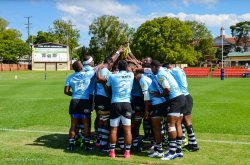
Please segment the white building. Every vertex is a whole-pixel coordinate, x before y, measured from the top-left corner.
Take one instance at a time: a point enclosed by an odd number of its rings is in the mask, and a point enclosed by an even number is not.
[[[37,44],[32,46],[32,70],[42,70],[40,71],[48,70],[52,71],[63,70],[70,70],[70,65],[69,50],[67,46],[65,45],[50,43],[43,43],[41,44]]]

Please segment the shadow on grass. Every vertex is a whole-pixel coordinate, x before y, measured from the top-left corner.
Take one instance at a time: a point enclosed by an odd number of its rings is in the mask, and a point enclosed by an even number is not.
[[[76,146],[75,147],[73,151],[70,151],[66,149],[68,145],[68,134],[50,134],[48,135],[44,135],[39,137],[31,144],[27,144],[25,145],[36,146],[47,147],[47,148],[63,150],[66,153],[76,153],[82,155],[92,155],[104,157],[108,157],[108,153],[103,153],[99,151],[97,147],[94,147],[94,149],[90,151],[86,151],[85,152],[84,147]],[[137,152],[133,153],[132,151],[132,155],[142,156],[146,156],[145,149],[144,152]],[[123,154],[120,149],[117,149],[116,154],[117,152],[117,158],[122,158],[123,156]],[[94,145],[93,143],[92,145]]]
[[[75,147],[73,151],[70,151],[66,149],[68,145],[68,134],[50,134],[48,135],[44,135],[40,137],[38,137],[32,144],[28,144],[26,145],[35,146],[40,146],[49,148],[53,149],[57,149],[62,150],[67,153],[77,153],[83,155],[91,155],[106,156],[104,157],[108,156],[108,153],[100,153],[96,147],[92,150],[90,151],[86,151],[85,152],[84,147],[76,146]]]

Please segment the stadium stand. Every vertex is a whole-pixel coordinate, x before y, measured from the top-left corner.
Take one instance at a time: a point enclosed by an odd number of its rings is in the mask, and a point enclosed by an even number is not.
[[[209,71],[210,73],[210,68],[204,68],[198,67],[200,68],[184,68],[184,70],[186,74],[187,77],[208,77]]]
[[[224,73],[225,77],[242,77],[242,74],[248,71],[247,69],[243,68],[224,68]],[[220,77],[221,73],[221,69],[215,69],[212,74],[212,77]]]

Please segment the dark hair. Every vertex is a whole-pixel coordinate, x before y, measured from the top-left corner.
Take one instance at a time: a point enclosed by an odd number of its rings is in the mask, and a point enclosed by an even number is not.
[[[118,68],[118,64],[117,64],[113,66],[113,71],[118,70],[120,70]]]
[[[83,61],[83,62],[88,60],[92,57],[89,55],[84,55],[82,59]]]
[[[127,70],[127,66],[128,66],[127,62],[124,60],[120,60],[118,63],[118,67],[119,71],[126,70]]]
[[[75,72],[79,72],[82,71],[83,68],[81,62],[79,61],[75,61],[72,66]]]
[[[152,60],[151,64],[149,65],[157,67],[162,66],[160,62],[157,60]]]
[[[107,64],[114,62],[112,61],[114,60],[110,57],[106,57],[104,60],[104,63]]]

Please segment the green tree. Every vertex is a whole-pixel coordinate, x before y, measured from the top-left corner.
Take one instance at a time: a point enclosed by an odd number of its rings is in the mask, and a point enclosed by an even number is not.
[[[2,59],[4,64],[5,63],[16,63],[18,62],[18,58],[22,57],[22,56],[30,54],[30,49],[28,44],[19,39],[15,39],[17,40],[1,40],[0,43],[0,56]]]
[[[210,32],[207,28],[204,23],[202,23],[195,21],[186,21],[187,26],[192,30],[193,38],[193,42],[195,51],[197,55],[198,62],[201,63],[206,61],[206,58],[208,55],[213,62],[215,59],[215,48],[213,47],[214,45],[213,38]]]
[[[115,50],[122,45],[123,45],[124,42],[128,40],[132,40],[133,35],[134,33],[134,29],[129,27],[127,23],[121,22],[120,22],[118,17],[108,15],[104,15],[95,19],[89,27],[89,34],[91,38],[89,46],[91,55],[94,57],[96,62],[98,63],[102,61],[105,57],[109,56],[114,53]]]
[[[24,42],[19,38],[21,38],[21,34],[18,30],[14,29],[7,29],[8,23],[9,22],[2,18],[0,18],[0,60],[5,63],[17,63],[18,58],[19,58],[30,53],[30,50],[29,45]]]
[[[88,48],[84,46],[77,48],[76,51],[76,57],[77,59],[82,61],[83,56],[87,54],[88,52],[89,54],[89,48]]]
[[[78,29],[73,28],[73,26],[71,20],[67,21],[61,20],[55,20],[53,23],[53,27],[51,28],[49,28],[49,33],[53,35],[55,35],[55,37],[58,43],[61,44],[68,45],[69,47],[70,54],[72,54],[72,52],[75,48],[79,46],[78,41],[79,43],[80,34]]]
[[[0,30],[1,34],[4,30],[6,30],[7,27],[9,23],[8,22],[8,21],[0,17]]]
[[[244,47],[246,52],[247,50],[247,44],[249,36],[250,28],[250,21],[246,21],[242,22],[236,23],[236,25],[232,26],[230,26],[232,36],[235,37],[236,41],[236,45],[239,45],[240,42],[244,43]]]
[[[154,59],[157,59],[162,62],[179,63],[186,63],[190,65],[194,65],[198,63],[196,52],[194,51],[194,47],[192,43],[192,32],[185,23],[176,18],[162,17],[147,21],[140,26],[135,33],[132,45],[131,44],[132,51],[138,58],[142,58],[146,56],[150,56]]]
[[[50,32],[48,32],[38,31],[37,34],[37,36],[29,36],[29,39],[26,40],[27,44],[29,40],[30,41],[33,41],[33,44],[46,43],[50,42],[55,43],[57,42],[56,35],[55,35]]]

